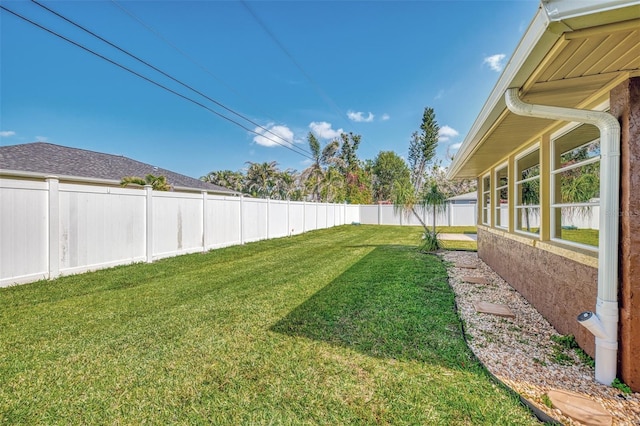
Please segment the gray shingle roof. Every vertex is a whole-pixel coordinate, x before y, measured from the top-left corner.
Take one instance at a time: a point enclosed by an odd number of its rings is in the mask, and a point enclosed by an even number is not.
[[[68,147],[42,142],[6,146],[0,146],[0,169],[66,176],[103,179],[119,181],[126,176],[138,176],[143,178],[148,174],[165,176],[169,184],[175,187],[180,187],[229,193],[235,193],[234,191],[184,175],[137,161],[126,157]]]

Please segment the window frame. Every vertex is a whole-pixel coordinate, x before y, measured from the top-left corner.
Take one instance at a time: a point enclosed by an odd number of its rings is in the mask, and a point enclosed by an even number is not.
[[[532,146],[517,154],[514,160],[514,166],[516,179],[514,183],[514,193],[516,196],[513,203],[514,205],[514,232],[541,239],[541,224],[539,224],[537,233],[520,229],[520,225],[521,211],[525,209],[538,209],[540,217],[540,222],[542,218],[541,201],[534,205],[521,203],[519,193],[520,185],[527,182],[535,181],[539,181],[539,198],[542,194],[541,179],[542,172],[541,168],[542,158],[541,143],[537,142]],[[538,158],[537,165],[539,169],[538,175],[533,177],[522,179],[518,179],[521,175],[522,171],[519,166],[519,162],[525,157],[535,152],[538,151]]]
[[[494,227],[505,230],[509,230],[509,210],[510,198],[509,175],[509,166],[508,161],[499,165],[494,168],[493,178],[495,182],[495,188],[492,194],[494,197],[494,210],[493,208],[494,219],[493,223]],[[506,171],[506,184],[498,186],[500,181],[497,175],[503,171]],[[502,190],[506,190],[507,196],[507,202],[504,206],[500,203],[501,198],[499,195]],[[503,215],[502,210],[506,209],[506,224],[502,224],[500,219]]]
[[[481,177],[481,219],[480,223],[487,226],[491,226],[491,173],[487,173]],[[485,188],[485,180],[488,179],[488,184]],[[488,203],[484,200],[486,195]]]
[[[552,134],[550,138],[550,183],[549,188],[550,202],[549,206],[550,216],[550,240],[557,243],[585,250],[596,253],[599,251],[599,246],[594,246],[573,241],[561,238],[556,235],[557,226],[562,226],[562,220],[559,225],[556,218],[556,209],[572,207],[600,207],[600,202],[592,202],[560,203],[556,202],[556,183],[557,176],[564,172],[591,164],[601,163],[601,154],[591,157],[568,166],[562,167],[556,166],[557,150],[556,141],[566,135],[584,125],[589,125],[585,123],[572,122]],[[599,134],[598,137],[588,142],[575,146],[573,150],[600,140],[601,136]]]

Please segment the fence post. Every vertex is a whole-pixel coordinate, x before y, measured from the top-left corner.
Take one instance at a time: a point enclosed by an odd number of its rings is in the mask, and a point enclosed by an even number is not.
[[[206,190],[201,191],[202,195],[202,203],[203,207],[202,214],[203,214],[202,219],[202,225],[203,239],[202,237],[203,252],[206,252],[209,245],[209,227],[207,211],[207,204],[208,194]]]
[[[325,204],[325,229],[328,229],[329,227],[328,219],[329,215],[329,204],[327,201]]]
[[[343,223],[341,224],[346,225],[347,223],[347,218],[346,220],[347,212],[347,204],[346,199],[343,204]]]
[[[381,205],[382,204],[378,203],[377,214],[377,224],[380,225],[381,225]]]
[[[240,244],[243,245],[244,243],[244,219],[243,221],[244,213],[244,195],[240,195]]]
[[[59,179],[55,176],[46,176],[46,180],[48,184],[48,216],[49,236],[48,234],[49,257],[48,261],[49,279],[53,279],[60,276],[60,258],[59,254],[60,236],[59,216],[60,212],[59,193]]]
[[[287,199],[287,235],[290,236],[292,235],[291,229],[290,216],[290,199]]]
[[[153,204],[152,185],[145,185],[146,209],[146,263],[152,263],[153,259]]]
[[[270,216],[271,206],[271,202],[270,198],[267,198],[266,220],[266,239],[270,239]]]
[[[303,222],[302,233],[306,233],[306,201],[303,200]]]
[[[316,221],[315,230],[319,229],[319,204],[320,204],[317,200],[316,203]]]

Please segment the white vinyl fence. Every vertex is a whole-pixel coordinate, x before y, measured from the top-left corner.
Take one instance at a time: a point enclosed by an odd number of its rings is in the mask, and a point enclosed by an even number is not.
[[[407,214],[399,211],[392,205],[360,205],[360,223],[365,224],[390,225],[411,225],[416,226],[421,224],[413,213]],[[475,226],[477,222],[477,208],[476,204],[447,204],[444,210],[436,211],[436,226]],[[433,225],[433,212],[431,208],[416,207],[416,212],[421,218],[426,225]]]
[[[215,195],[204,192],[157,192],[148,187],[143,189],[119,188],[86,180],[62,181],[57,178],[30,176],[0,176],[0,287],[136,262],[151,262],[156,259],[266,239],[282,237],[360,221],[359,206],[354,205],[279,201]]]

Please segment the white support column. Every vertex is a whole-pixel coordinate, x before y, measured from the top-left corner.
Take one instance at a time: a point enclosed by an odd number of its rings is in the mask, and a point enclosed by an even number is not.
[[[54,279],[60,276],[60,219],[59,214],[60,210],[59,197],[59,179],[55,176],[47,176],[46,179],[48,183],[48,226],[49,230],[48,235],[48,247],[49,256],[48,263],[49,279]]]
[[[152,185],[145,185],[146,205],[146,263],[153,263],[153,202]]]

